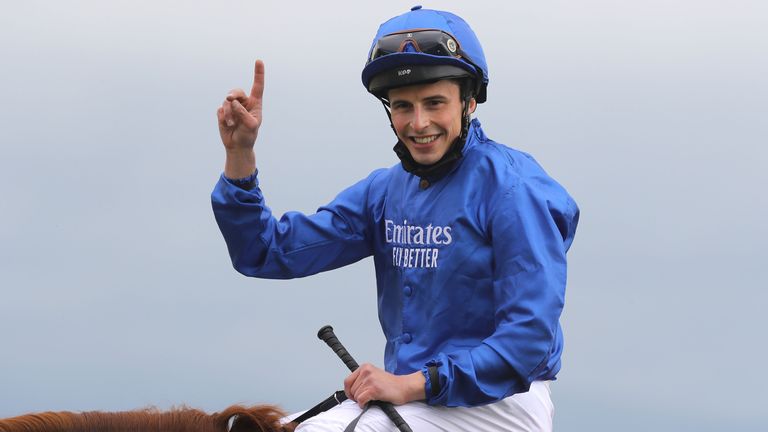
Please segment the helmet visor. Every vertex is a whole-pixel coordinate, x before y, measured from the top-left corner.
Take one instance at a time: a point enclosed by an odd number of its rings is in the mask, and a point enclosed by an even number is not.
[[[456,39],[451,35],[443,31],[431,29],[425,30],[421,30],[415,29],[394,33],[381,37],[371,51],[369,62],[386,55],[401,52],[406,52],[406,46],[411,45],[416,51],[432,55],[468,59],[464,56]]]

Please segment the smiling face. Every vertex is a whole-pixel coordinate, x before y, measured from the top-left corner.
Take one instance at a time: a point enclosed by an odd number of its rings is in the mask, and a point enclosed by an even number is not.
[[[448,80],[442,80],[434,83],[416,85],[392,89],[388,93],[391,109],[392,123],[398,137],[405,145],[416,162],[425,165],[432,165],[441,159],[461,132],[461,121],[463,104],[460,97],[460,87],[456,81]],[[471,98],[469,113],[473,112],[476,105],[475,100]]]

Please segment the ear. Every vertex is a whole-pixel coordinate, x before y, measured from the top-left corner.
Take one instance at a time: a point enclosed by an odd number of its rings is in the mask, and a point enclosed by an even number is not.
[[[468,112],[469,114],[473,114],[475,112],[477,105],[476,99],[475,98],[471,98],[469,103]]]
[[[265,420],[247,413],[242,413],[230,417],[228,423],[229,423],[228,432],[271,432],[277,430],[273,427],[274,425]]]
[[[291,430],[290,428],[283,428],[281,424],[281,418],[286,415],[274,406],[260,405],[262,406],[244,407],[239,405],[235,405],[228,408],[220,413],[214,414],[216,424],[221,431],[234,432],[273,432]]]

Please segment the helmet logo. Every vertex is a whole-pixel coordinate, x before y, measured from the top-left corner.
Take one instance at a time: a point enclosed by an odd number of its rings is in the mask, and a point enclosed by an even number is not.
[[[446,42],[446,47],[451,51],[449,52],[454,53],[457,51],[457,47],[456,42],[452,39],[449,38]]]
[[[411,69],[405,69],[401,70],[398,70],[397,73],[398,76],[403,76],[407,75],[411,73]]]

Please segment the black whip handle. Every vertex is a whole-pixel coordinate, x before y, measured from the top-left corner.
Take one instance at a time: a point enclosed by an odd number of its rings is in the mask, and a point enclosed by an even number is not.
[[[352,372],[359,368],[358,364],[341,343],[334,333],[333,329],[330,325],[326,325],[319,330],[318,337],[326,343],[337,355]]]
[[[333,329],[330,325],[326,325],[318,331],[318,338],[324,341],[337,355],[352,372],[359,368],[359,365],[344,347],[334,333]],[[412,430],[402,417],[398,413],[390,402],[380,401],[371,401],[370,403],[380,407],[384,412],[401,432],[412,432]]]

